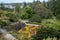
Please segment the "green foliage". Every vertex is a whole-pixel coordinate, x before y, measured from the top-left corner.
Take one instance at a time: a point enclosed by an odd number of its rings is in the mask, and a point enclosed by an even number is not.
[[[46,3],[45,0],[43,0],[43,6],[46,7]]]
[[[26,6],[24,10],[24,13],[26,14],[22,15],[22,19],[28,19],[32,17],[35,13],[31,8],[32,7]]]
[[[50,27],[43,27],[37,30],[37,34],[32,37],[32,40],[40,40],[47,39],[49,37],[54,38],[56,36],[57,32],[58,31]]]
[[[53,12],[54,16],[58,19],[60,19],[60,0],[47,0],[49,1],[45,4],[47,4],[47,8]]]
[[[5,7],[4,6],[2,2],[0,5],[1,6],[0,9],[3,10],[4,10]]]
[[[45,20],[43,20],[41,24],[42,25],[46,27],[46,26],[51,27],[57,30],[60,30],[60,21],[59,20],[47,19]]]
[[[60,30],[59,30],[56,35],[55,38],[56,36],[57,40],[60,40]]]
[[[40,16],[42,18],[52,18],[52,12],[48,9],[43,6],[41,2],[37,1],[38,2],[33,3],[33,5],[31,6],[34,11],[35,11],[36,15]]]
[[[23,7],[24,9],[27,5],[27,3],[25,1]]]
[[[50,27],[47,29],[47,33],[49,34],[47,34],[50,38],[54,38],[57,33],[57,30],[53,29],[55,28]]]
[[[34,15],[33,17],[29,19],[31,22],[35,22],[40,23],[42,19],[40,16]]]
[[[21,11],[20,4],[17,3],[15,6],[15,11],[19,13]]]
[[[16,14],[12,12],[8,12],[6,11],[0,10],[0,24],[1,26],[5,26],[9,24],[10,22],[14,22],[18,21],[20,17],[19,16],[16,12]]]
[[[8,19],[12,22],[14,22],[18,21],[19,18],[17,14],[13,13],[7,13],[6,16],[10,18]]]
[[[25,14],[20,17],[23,19],[28,19],[28,14]]]
[[[0,18],[0,24],[1,26],[5,26],[9,24],[10,22],[11,21]]]

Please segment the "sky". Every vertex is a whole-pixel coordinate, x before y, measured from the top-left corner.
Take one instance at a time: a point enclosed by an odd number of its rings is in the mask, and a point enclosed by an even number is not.
[[[33,2],[33,0],[0,0],[0,3],[17,3],[28,2]],[[42,2],[43,0],[39,0]],[[35,1],[36,1],[37,0],[35,0]],[[48,0],[45,0],[46,1]]]

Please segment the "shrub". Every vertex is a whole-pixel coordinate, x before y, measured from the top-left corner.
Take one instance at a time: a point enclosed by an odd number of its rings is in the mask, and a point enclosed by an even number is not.
[[[38,29],[36,35],[35,34],[32,38],[32,40],[40,40],[47,39],[49,37],[53,39],[54,38],[56,34],[56,30],[52,28],[48,27],[43,27],[40,29]]]
[[[0,18],[0,24],[1,26],[5,26],[9,24],[10,22],[11,21]]]
[[[18,18],[17,14],[13,13],[7,13],[6,16],[10,18],[8,19],[12,22],[14,22],[18,21],[19,16]]]
[[[41,24],[42,25],[46,27],[46,26],[54,28],[57,30],[60,30],[60,21],[59,20],[47,19],[45,20],[43,20]]]
[[[24,13],[26,14],[22,15],[22,17],[20,18],[25,19],[30,19],[33,15],[34,17],[35,12],[33,11],[31,7],[27,6],[24,8]]]
[[[29,19],[32,23],[33,22],[41,23],[42,18],[39,18],[41,17],[36,15]]]

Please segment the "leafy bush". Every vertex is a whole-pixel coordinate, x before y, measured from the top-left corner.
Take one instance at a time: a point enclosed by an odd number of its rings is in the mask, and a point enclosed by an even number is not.
[[[31,22],[35,22],[40,23],[42,19],[40,18],[41,17],[36,15],[29,19]]]
[[[57,30],[60,30],[60,21],[59,20],[47,19],[45,20],[43,20],[41,24],[42,25],[46,27],[46,26],[54,28]]]
[[[5,26],[9,24],[10,22],[11,21],[0,18],[0,24],[1,26]]]
[[[19,17],[20,18],[18,14],[16,12],[16,14],[12,12],[9,12],[1,10],[0,13],[0,24],[1,26],[5,26],[9,24],[10,22],[14,22],[18,21]]]
[[[22,17],[20,18],[25,19],[30,19],[33,15],[34,17],[35,12],[33,11],[31,7],[27,6],[24,8],[24,13],[26,14],[22,15]]]
[[[28,15],[26,14],[25,14],[20,17],[23,19],[28,19]]]
[[[40,40],[47,39],[49,37],[53,39],[57,33],[58,32],[54,29],[49,27],[43,27],[39,29],[38,28],[36,35],[35,34],[32,38],[32,40]]]
[[[10,18],[8,19],[12,22],[14,22],[18,21],[19,16],[18,18],[17,14],[13,13],[7,13],[6,16]]]

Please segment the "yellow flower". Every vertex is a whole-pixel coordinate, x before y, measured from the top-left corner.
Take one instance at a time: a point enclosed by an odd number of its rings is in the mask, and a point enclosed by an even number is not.
[[[32,28],[33,33],[36,34],[37,28],[38,27],[34,26]]]
[[[24,27],[24,33],[28,32],[27,31],[26,27],[25,29]]]
[[[30,30],[30,25],[26,25],[26,30]]]
[[[28,32],[25,33],[28,38],[30,38],[31,37],[30,32],[26,31]]]

